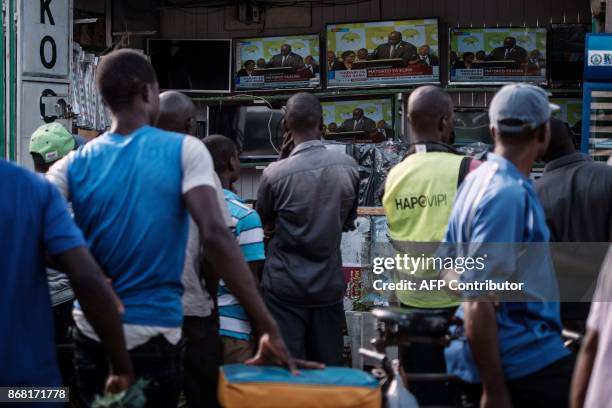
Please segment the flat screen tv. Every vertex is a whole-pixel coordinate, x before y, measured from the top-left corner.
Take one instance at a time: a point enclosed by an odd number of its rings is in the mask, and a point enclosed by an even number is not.
[[[327,24],[326,29],[326,54],[327,84],[328,88],[341,87],[353,87],[399,85],[440,82],[439,40],[438,18],[416,20],[401,20],[374,22]]]
[[[231,93],[231,71],[230,67],[231,53],[231,40],[217,40],[183,39],[178,40],[164,39],[148,39],[147,52],[158,77],[160,89],[165,90],[175,90],[185,92],[210,93]]]
[[[393,127],[393,98],[383,98],[381,99],[367,99],[336,101],[322,102],[324,124],[329,131],[335,132],[340,131],[344,128],[350,127],[348,124],[353,117],[354,110],[358,108],[363,111],[364,118],[371,119],[374,125],[381,125],[387,130]],[[386,122],[381,124],[380,121]]]
[[[234,55],[234,86],[236,91],[316,88],[320,86],[320,40],[318,35],[300,35],[296,36],[245,38],[235,40]]]
[[[511,27],[509,28],[450,28],[449,66],[450,70],[449,82],[457,84],[502,84],[516,82],[546,83],[547,43],[547,28]]]
[[[548,34],[549,38],[548,44],[549,50],[548,56],[549,64],[549,77],[552,86],[580,86],[583,78],[584,58],[584,54],[586,33],[591,32],[591,24],[554,24],[550,26]]]
[[[454,146],[463,146],[478,142],[492,145],[493,141],[491,140],[489,128],[490,121],[486,110],[472,109],[462,109],[454,112]]]
[[[282,146],[284,131],[282,124],[284,113],[284,109],[272,109],[262,106],[239,107],[237,118],[237,124],[234,130],[236,137],[236,141],[239,147],[241,159],[274,159],[278,157],[278,151]]]

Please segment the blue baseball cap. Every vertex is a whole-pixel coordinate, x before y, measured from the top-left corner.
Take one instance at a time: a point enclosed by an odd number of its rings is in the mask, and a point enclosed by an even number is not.
[[[490,126],[504,133],[518,133],[535,129],[550,119],[552,112],[559,109],[558,105],[551,104],[545,91],[539,87],[534,85],[521,83],[504,86],[496,93],[489,106],[489,110]]]

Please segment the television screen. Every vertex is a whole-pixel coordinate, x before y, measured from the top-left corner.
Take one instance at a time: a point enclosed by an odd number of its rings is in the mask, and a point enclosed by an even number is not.
[[[439,54],[438,21],[435,17],[431,19],[386,21],[344,24],[329,24],[326,29],[327,37],[327,87],[354,87],[424,83],[439,83]]]
[[[450,81],[454,83],[496,83],[525,82],[544,83],[546,79],[546,38],[547,32],[545,28],[523,28],[454,28],[450,30],[450,51],[449,55]]]
[[[183,40],[149,39],[147,51],[158,78],[160,89],[166,90],[170,89],[187,92],[216,93],[229,93],[231,89],[231,71],[230,67],[231,51],[231,40]]]
[[[578,85],[582,82],[584,63],[584,54],[586,33],[591,32],[591,24],[555,24],[550,27],[549,32],[549,74],[552,85]]]
[[[360,130],[368,131],[376,129],[376,127],[391,129],[393,125],[393,102],[391,98],[377,99],[357,100],[322,102],[324,124],[329,132],[353,131],[355,127],[355,123],[353,116],[355,109],[361,109],[363,113],[362,125],[360,126]],[[384,123],[379,122],[384,121]]]
[[[235,90],[255,90],[301,88],[317,88],[320,84],[320,41],[318,35],[302,35],[298,36],[269,37],[240,39],[235,40],[235,56],[234,60]]]
[[[239,108],[236,130],[234,130],[242,159],[273,159],[278,157],[278,151],[282,145],[284,132],[282,124],[282,120],[284,116],[284,110],[280,109],[271,109],[261,106],[250,106]]]
[[[489,127],[490,121],[486,110],[471,109],[469,110],[454,111],[454,146],[463,146],[478,143],[493,144],[490,135]]]

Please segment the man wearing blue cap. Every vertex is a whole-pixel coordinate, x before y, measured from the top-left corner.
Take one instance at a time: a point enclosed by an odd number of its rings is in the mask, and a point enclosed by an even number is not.
[[[546,298],[541,301],[495,303],[490,299],[481,299],[472,301],[465,301],[458,310],[457,317],[463,321],[463,333],[460,339],[452,342],[446,350],[447,371],[462,378],[468,399],[483,407],[533,407],[548,406],[563,407],[568,405],[568,393],[573,365],[573,358],[563,345],[558,303]],[[450,244],[471,243],[469,251],[483,243],[502,243],[513,250],[521,243],[547,242],[550,235],[542,208],[529,176],[533,163],[545,153],[550,139],[550,115],[555,106],[549,104],[547,94],[538,87],[525,84],[504,86],[494,97],[489,108],[492,136],[495,142],[495,149],[486,162],[466,178],[457,195],[445,239]],[[501,256],[488,258],[487,266],[509,279],[516,274],[523,273],[527,279],[544,281],[549,288],[556,288],[553,268],[548,266],[546,254],[538,252],[537,257],[544,268],[531,264],[527,271],[518,271],[519,262],[510,250]]]

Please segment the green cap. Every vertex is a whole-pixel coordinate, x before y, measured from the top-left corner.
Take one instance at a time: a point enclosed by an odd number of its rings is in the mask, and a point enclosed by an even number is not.
[[[75,148],[75,141],[73,135],[63,126],[57,122],[53,122],[39,127],[32,135],[29,146],[29,152],[41,155],[45,163],[50,163],[58,160],[65,156]]]

